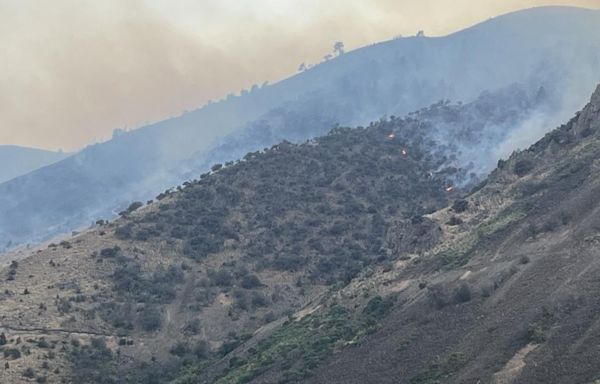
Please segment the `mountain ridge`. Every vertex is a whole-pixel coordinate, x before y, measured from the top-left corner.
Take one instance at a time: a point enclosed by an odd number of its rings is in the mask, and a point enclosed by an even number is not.
[[[35,170],[57,162],[71,155],[70,153],[57,152],[33,148],[24,147],[13,145],[0,145],[0,162],[5,165],[0,173],[0,184]]]
[[[494,90],[515,83],[522,83],[532,93],[544,85],[557,115],[543,117],[552,123],[531,121],[536,130],[554,125],[581,104],[590,83],[596,82],[598,57],[594,57],[595,49],[578,49],[577,44],[593,48],[596,41],[590,38],[600,26],[596,11],[568,11],[576,16],[561,16],[562,9],[527,11],[524,19],[531,32],[521,28],[519,39],[511,40],[506,32],[497,26],[514,17],[498,17],[493,21],[494,29],[484,23],[462,35],[458,33],[444,38],[415,38],[395,40],[348,53],[275,85],[261,88],[244,97],[236,97],[152,126],[122,135],[109,142],[87,148],[74,157],[42,172],[35,172],[19,180],[1,185],[0,217],[12,218],[0,223],[0,243],[22,244],[39,241],[114,215],[125,207],[128,201],[149,199],[159,191],[182,182],[200,167],[206,170],[216,162],[231,161],[248,152],[268,147],[284,139],[293,139],[298,142],[326,133],[333,124],[354,125],[365,124],[384,115],[402,115],[443,99],[472,101],[485,89]],[[222,136],[225,143],[247,131],[256,132],[247,143],[237,142],[234,154],[213,143],[217,136]],[[510,59],[510,41],[516,41],[523,53],[521,63]],[[553,41],[536,39],[532,31],[538,31],[540,36],[553,36]],[[472,37],[477,30],[487,31],[491,29],[496,35],[486,32],[479,38]],[[550,14],[546,23],[535,19],[538,14]],[[301,124],[306,115],[318,117],[308,124]],[[447,46],[441,50],[440,42],[447,42]],[[490,45],[497,49],[488,55]],[[567,72],[575,63],[577,70]],[[472,58],[466,62],[461,58],[465,56]],[[572,24],[573,17],[581,22]],[[548,55],[553,50],[559,54]]]

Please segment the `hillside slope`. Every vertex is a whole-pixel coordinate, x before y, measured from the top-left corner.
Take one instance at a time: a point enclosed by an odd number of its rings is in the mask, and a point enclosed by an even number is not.
[[[0,183],[2,183],[35,170],[59,161],[71,155],[70,153],[55,152],[37,149],[6,145],[0,145],[0,164],[3,164],[0,168]]]
[[[473,145],[482,127],[463,124],[475,105],[436,105],[408,118],[393,118],[359,129],[336,128],[327,136],[298,145],[285,142],[263,152],[248,153],[244,160],[218,168],[175,191],[162,192],[147,208],[134,203],[120,218],[11,264],[1,272],[7,278],[0,282],[0,354],[6,364],[0,379],[13,383],[26,382],[31,379],[85,383],[248,383],[299,382],[322,383],[466,383],[489,382],[592,383],[600,374],[597,365],[597,253],[599,248],[597,214],[600,183],[596,170],[600,152],[600,86],[589,103],[573,120],[552,132],[526,151],[515,153],[472,192],[457,187],[469,177],[469,170],[453,168],[455,147],[428,139],[442,126],[453,141]]]
[[[325,133],[335,124],[350,125],[365,124],[384,115],[402,115],[443,99],[470,102],[486,90],[494,92],[518,82],[532,96],[543,86],[551,109],[531,110],[506,138],[504,153],[523,143],[521,127],[536,131],[535,135],[524,137],[526,144],[543,134],[543,129],[571,114],[590,92],[589,85],[598,81],[600,12],[566,7],[548,7],[518,12],[493,19],[463,31],[441,38],[414,37],[397,39],[350,52],[274,85],[259,88],[247,94],[210,105],[184,115],[118,136],[106,143],[91,146],[75,156],[43,169],[0,185],[0,244],[20,244],[41,240],[88,224],[99,218],[111,217],[133,199],[146,200],[161,190],[195,176],[217,162],[226,162],[277,143],[284,139],[300,142]]]
[[[449,148],[429,139],[439,126],[410,117],[383,120],[364,129],[335,128],[329,135],[298,145],[285,142],[265,151],[249,153],[242,161],[219,168],[175,190],[162,193],[147,208],[135,203],[111,224],[100,222],[95,228],[10,264],[2,273],[0,288],[0,332],[5,333],[5,345],[0,347],[9,367],[0,373],[2,379],[19,383],[26,371],[50,381],[101,382],[163,382],[175,377],[183,365],[216,363],[253,333],[275,329],[285,318],[328,290],[347,283],[367,267],[391,263],[387,232],[391,221],[398,217],[408,218],[445,207],[456,192],[450,188],[454,182],[468,180],[468,170],[454,167]],[[464,126],[473,105],[438,104],[419,113],[448,121],[447,133],[461,143],[481,130],[477,124]]]
[[[329,308],[346,308],[363,314],[370,311],[363,298],[379,294],[395,302],[387,307],[378,330],[358,342],[338,343],[331,358],[306,379],[306,370],[295,371],[294,382],[319,383],[595,383],[600,376],[597,364],[600,314],[597,293],[599,283],[600,223],[598,219],[600,184],[597,170],[600,157],[600,85],[590,103],[572,120],[549,134],[527,150],[514,154],[494,171],[482,188],[466,197],[465,202],[427,216],[441,227],[443,235],[433,247],[428,236],[406,253],[406,228],[401,226],[396,237],[400,251],[395,257],[410,256],[412,261],[398,264],[391,270],[362,276],[329,298]],[[286,354],[258,370],[250,365],[281,345],[293,326],[288,326],[271,342],[265,342],[257,355],[249,355],[241,366],[230,368],[220,382],[242,382],[243,372],[252,372],[256,383],[276,382],[294,364]],[[316,319],[331,317],[331,309],[313,312]]]

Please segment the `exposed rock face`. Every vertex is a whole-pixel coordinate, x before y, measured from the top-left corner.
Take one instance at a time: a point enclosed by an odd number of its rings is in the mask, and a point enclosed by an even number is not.
[[[588,134],[600,131],[600,85],[599,85],[593,95],[589,104],[579,113],[575,127],[575,131],[581,134]]]

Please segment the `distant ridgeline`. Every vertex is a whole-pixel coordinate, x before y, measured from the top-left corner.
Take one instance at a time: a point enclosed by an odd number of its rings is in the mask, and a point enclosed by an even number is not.
[[[472,109],[483,120],[492,115],[499,117],[494,122],[495,130],[480,121],[483,143],[497,143],[496,139],[506,139],[501,147],[492,151],[487,144],[462,148],[463,157],[457,156],[457,165],[463,167],[473,160],[472,171],[482,178],[497,160],[519,146],[525,147],[572,114],[583,103],[598,80],[598,64],[600,56],[600,12],[566,7],[549,7],[523,11],[501,16],[448,36],[438,38],[416,37],[396,39],[349,52],[276,84],[262,87],[162,122],[116,136],[108,142],[88,147],[76,155],[45,168],[0,184],[0,244],[22,244],[38,241],[84,227],[97,220],[111,218],[133,200],[147,200],[166,188],[196,177],[215,163],[224,163],[285,140],[297,143],[326,134],[334,125],[351,126],[365,125],[385,115],[401,116],[442,100],[472,102],[487,90],[487,104],[479,103],[483,110]],[[498,90],[509,88],[518,83],[529,101],[522,104],[514,103],[508,98],[496,99]],[[535,95],[543,87],[544,103],[536,102]]]

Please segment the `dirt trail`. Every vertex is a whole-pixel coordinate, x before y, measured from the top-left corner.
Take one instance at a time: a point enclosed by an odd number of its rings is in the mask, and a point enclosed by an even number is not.
[[[0,332],[13,333],[29,333],[52,334],[76,334],[96,336],[113,337],[116,335],[93,331],[71,330],[59,328],[53,328],[31,327],[17,327],[1,324],[0,325]]]
[[[492,383],[495,384],[509,384],[514,382],[517,378],[519,374],[526,365],[525,360],[528,354],[537,348],[537,345],[533,344],[529,344],[523,348],[516,353],[508,362],[503,369],[495,374],[494,375]]]

